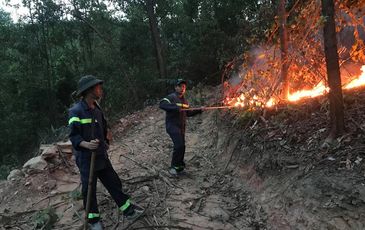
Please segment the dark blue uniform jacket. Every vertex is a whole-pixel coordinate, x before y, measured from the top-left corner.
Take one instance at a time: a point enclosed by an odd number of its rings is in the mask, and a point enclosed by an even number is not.
[[[188,111],[184,111],[180,109],[187,108],[189,108],[189,105],[187,101],[184,97],[185,96],[179,97],[179,95],[175,92],[170,94],[166,97],[161,100],[159,106],[162,109],[166,111],[166,129],[168,133],[185,133],[186,125],[186,117],[194,116],[195,115],[202,112],[201,110]]]
[[[72,143],[74,150],[77,165],[79,166],[80,170],[84,170],[88,171],[90,166],[91,154],[91,150],[84,148],[79,145],[81,141],[90,141],[94,139],[100,139],[99,147],[95,151],[96,153],[95,170],[102,169],[109,160],[107,155],[108,141],[106,138],[107,132],[107,123],[102,112],[100,108],[96,103],[95,109],[91,109],[88,105],[84,100],[80,100],[78,103],[74,104],[72,108],[69,111],[69,124],[71,131],[69,137]],[[94,117],[94,123],[92,121]]]

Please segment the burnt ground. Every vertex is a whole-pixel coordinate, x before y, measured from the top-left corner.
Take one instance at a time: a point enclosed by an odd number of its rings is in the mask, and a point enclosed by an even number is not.
[[[186,138],[187,142],[186,159],[188,173],[177,178],[170,177],[166,171],[169,165],[172,143],[165,131],[164,122],[164,112],[153,106],[120,119],[113,128],[114,138],[109,154],[115,168],[122,180],[125,192],[131,195],[134,201],[146,209],[145,215],[136,222],[128,222],[118,213],[115,205],[109,195],[102,186],[98,185],[98,198],[104,224],[107,229],[324,229],[365,229],[365,203],[364,156],[365,116],[363,112],[365,105],[364,93],[360,92],[345,93],[347,132],[331,145],[323,146],[328,130],[328,105],[324,98],[302,102],[301,105],[287,105],[262,113],[243,112],[238,110],[224,111],[209,111],[189,119]],[[0,193],[0,229],[50,229],[80,229],[82,225],[82,208],[79,193],[79,178],[72,160],[49,164],[47,171],[26,176],[17,180],[1,182]],[[214,100],[206,96],[205,101]]]

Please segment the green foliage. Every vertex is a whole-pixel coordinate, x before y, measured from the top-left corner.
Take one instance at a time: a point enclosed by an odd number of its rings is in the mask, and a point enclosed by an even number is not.
[[[204,106],[206,105],[206,101],[204,97],[203,96],[202,90],[203,86],[200,84],[197,85],[197,86],[187,92],[186,96],[189,102],[191,107],[197,107]],[[192,97],[190,96],[193,95]]]
[[[58,217],[56,213],[54,208],[50,207],[49,207],[45,209],[37,212],[33,217],[33,220],[35,229],[44,229],[48,230],[52,229],[53,225],[58,221]]]
[[[167,66],[168,79],[160,79],[150,27],[144,1],[135,0],[118,2],[113,2],[117,8],[113,10],[107,9],[106,2],[100,2],[79,0],[73,1],[73,8],[46,0],[25,0],[24,3],[31,13],[19,23],[12,22],[8,14],[0,10],[0,92],[0,133],[1,137],[0,162],[7,169],[23,163],[35,150],[41,142],[53,141],[64,136],[58,134],[58,127],[67,125],[67,110],[73,102],[71,95],[76,88],[79,77],[85,74],[93,74],[105,80],[105,94],[103,106],[109,117],[129,112],[142,107],[147,100],[156,100],[164,95],[171,86],[166,83],[170,80],[179,77],[183,77],[196,83],[202,82],[215,84],[220,82],[221,70],[227,62],[249,48],[252,43],[264,38],[264,32],[271,24],[271,1],[205,0],[157,1],[155,10]],[[114,14],[124,12],[122,16]]]
[[[163,37],[169,45],[168,49],[169,71],[172,77],[183,75],[187,78],[198,82],[203,80],[208,83],[220,83],[220,69],[222,69],[226,62],[248,50],[252,44],[264,38],[263,30],[271,24],[269,18],[264,24],[260,14],[264,13],[260,9],[265,9],[266,13],[272,11],[269,7],[265,8],[265,3],[258,3],[255,1],[238,1],[234,0],[224,1],[211,1],[202,0],[198,1],[189,1],[175,2],[168,6],[162,3],[163,12],[167,11],[171,14],[164,13],[161,17]],[[160,4],[156,12],[159,12]]]
[[[7,164],[3,164],[5,165],[0,165],[0,180],[5,180],[9,174],[12,168],[11,165]]]
[[[2,27],[7,26],[11,24],[11,21],[10,14],[4,11],[4,10],[0,8],[0,26]]]

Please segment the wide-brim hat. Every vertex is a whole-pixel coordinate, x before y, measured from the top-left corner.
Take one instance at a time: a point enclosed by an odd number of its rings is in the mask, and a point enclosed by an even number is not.
[[[175,82],[175,86],[177,86],[183,84],[187,85],[187,81],[186,81],[183,79],[177,79],[176,84]]]
[[[80,96],[83,92],[92,87],[96,85],[101,84],[105,81],[98,79],[92,75],[86,75],[81,78],[78,83],[78,88],[76,94],[78,96]]]

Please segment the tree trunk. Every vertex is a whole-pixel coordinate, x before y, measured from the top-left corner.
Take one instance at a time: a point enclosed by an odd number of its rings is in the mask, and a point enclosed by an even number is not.
[[[339,61],[337,47],[337,41],[335,28],[334,9],[334,4],[333,0],[322,0],[322,14],[325,19],[324,30],[324,44],[327,73],[328,81],[330,90],[329,94],[330,110],[330,131],[329,138],[334,138],[343,133],[344,129],[344,109],[340,74],[339,65]]]
[[[287,99],[289,92],[288,71],[289,66],[288,57],[288,39],[287,26],[286,28],[287,22],[287,13],[285,8],[286,0],[280,0],[278,13],[280,18],[280,35],[281,55],[281,75],[283,86],[283,91],[282,96]]]
[[[156,54],[157,64],[160,76],[162,79],[166,79],[167,74],[166,67],[164,59],[162,44],[158,27],[157,19],[154,10],[155,4],[155,0],[145,0],[146,4],[147,14],[149,19],[149,23],[151,32],[152,41],[154,45]]]

